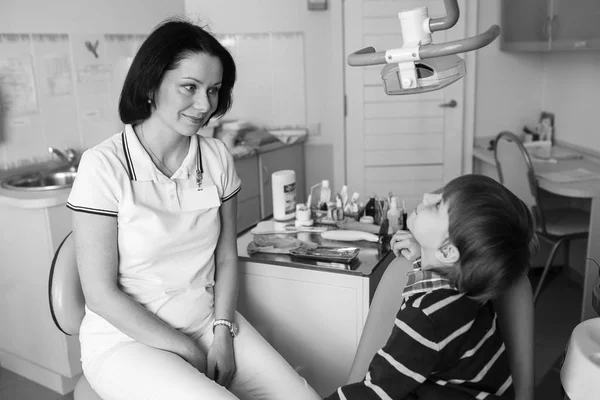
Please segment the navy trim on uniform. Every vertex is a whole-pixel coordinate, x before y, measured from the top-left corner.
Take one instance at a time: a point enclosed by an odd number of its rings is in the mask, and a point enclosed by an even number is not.
[[[239,187],[230,194],[227,196],[222,198],[222,202],[227,202],[225,201],[229,200],[235,196],[241,189],[241,184]]]
[[[133,162],[130,155],[126,136],[126,132],[125,129],[122,133],[123,143],[123,148],[126,160],[130,180],[137,180],[133,165]]]
[[[66,206],[70,209],[77,212],[81,212],[98,215],[108,216],[113,217],[117,217],[118,213],[119,212],[113,211],[105,210],[86,207],[75,206],[67,202]]]

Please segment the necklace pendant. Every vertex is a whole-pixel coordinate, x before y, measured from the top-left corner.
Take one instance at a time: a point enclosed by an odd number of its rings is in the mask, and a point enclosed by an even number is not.
[[[196,170],[196,182],[198,187],[198,191],[201,191],[202,189],[201,184],[202,186],[202,179],[203,181],[202,173],[200,170]]]

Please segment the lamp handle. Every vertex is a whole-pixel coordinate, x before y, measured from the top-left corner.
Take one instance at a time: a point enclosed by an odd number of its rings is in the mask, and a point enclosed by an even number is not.
[[[421,60],[449,55],[458,53],[462,53],[478,49],[486,46],[496,39],[500,33],[500,27],[497,25],[492,25],[488,30],[478,35],[472,37],[439,44],[432,44],[419,47],[419,55]]]

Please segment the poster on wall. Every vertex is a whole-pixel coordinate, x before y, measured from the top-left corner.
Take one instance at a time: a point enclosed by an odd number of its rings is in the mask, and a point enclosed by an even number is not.
[[[77,115],[77,103],[75,95],[73,68],[71,58],[69,38],[67,33],[61,34],[32,34],[32,51],[34,58],[35,71],[38,88],[39,104],[43,135],[47,147],[67,148],[80,149],[81,145]]]
[[[36,114],[38,111],[37,99],[35,87],[34,69],[30,52],[30,44],[29,35],[11,34],[1,34],[0,39],[0,102],[4,115],[11,117],[22,117]]]
[[[30,116],[37,113],[37,100],[35,90],[33,67],[30,58],[24,58],[18,59],[12,59],[0,60],[0,88],[3,113],[7,116],[12,117]]]
[[[2,121],[0,136],[4,159],[1,167],[9,168],[27,163],[33,154],[42,154],[44,150],[44,143],[39,138],[42,126],[39,114],[39,101],[36,90],[35,65],[32,55],[30,34],[0,34],[0,117]]]
[[[106,53],[106,44],[103,34],[70,34],[72,54],[75,72],[75,87],[78,105],[78,114],[80,123],[82,146],[85,149],[100,143],[116,132],[114,131],[113,106],[110,101],[110,85],[112,78],[112,67]]]
[[[110,92],[109,96],[112,107],[111,113],[115,131],[122,129],[122,124],[118,115],[118,102],[124,81],[130,66],[137,51],[147,36],[139,34],[104,34],[107,62],[111,65],[111,70]]]

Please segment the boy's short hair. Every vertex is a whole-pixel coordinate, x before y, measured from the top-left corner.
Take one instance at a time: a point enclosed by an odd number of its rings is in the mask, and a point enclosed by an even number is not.
[[[148,100],[152,102],[166,72],[177,68],[181,60],[194,53],[204,53],[219,59],[222,66],[222,78],[217,107],[211,118],[224,115],[230,108],[232,104],[232,92],[236,77],[236,68],[233,58],[226,48],[210,33],[183,17],[174,17],[166,20],[157,26],[141,45],[134,58],[125,79],[122,89],[119,102],[119,114],[122,122],[126,124],[135,124],[150,117],[152,104]]]
[[[530,254],[537,242],[534,232],[534,221],[530,211],[523,201],[498,182],[486,176],[473,174],[461,176],[449,182],[443,189],[443,200],[448,204],[449,222],[449,240],[459,251],[460,257],[455,268],[440,272],[447,276],[458,289],[475,300],[483,302],[496,298],[530,268]]]

